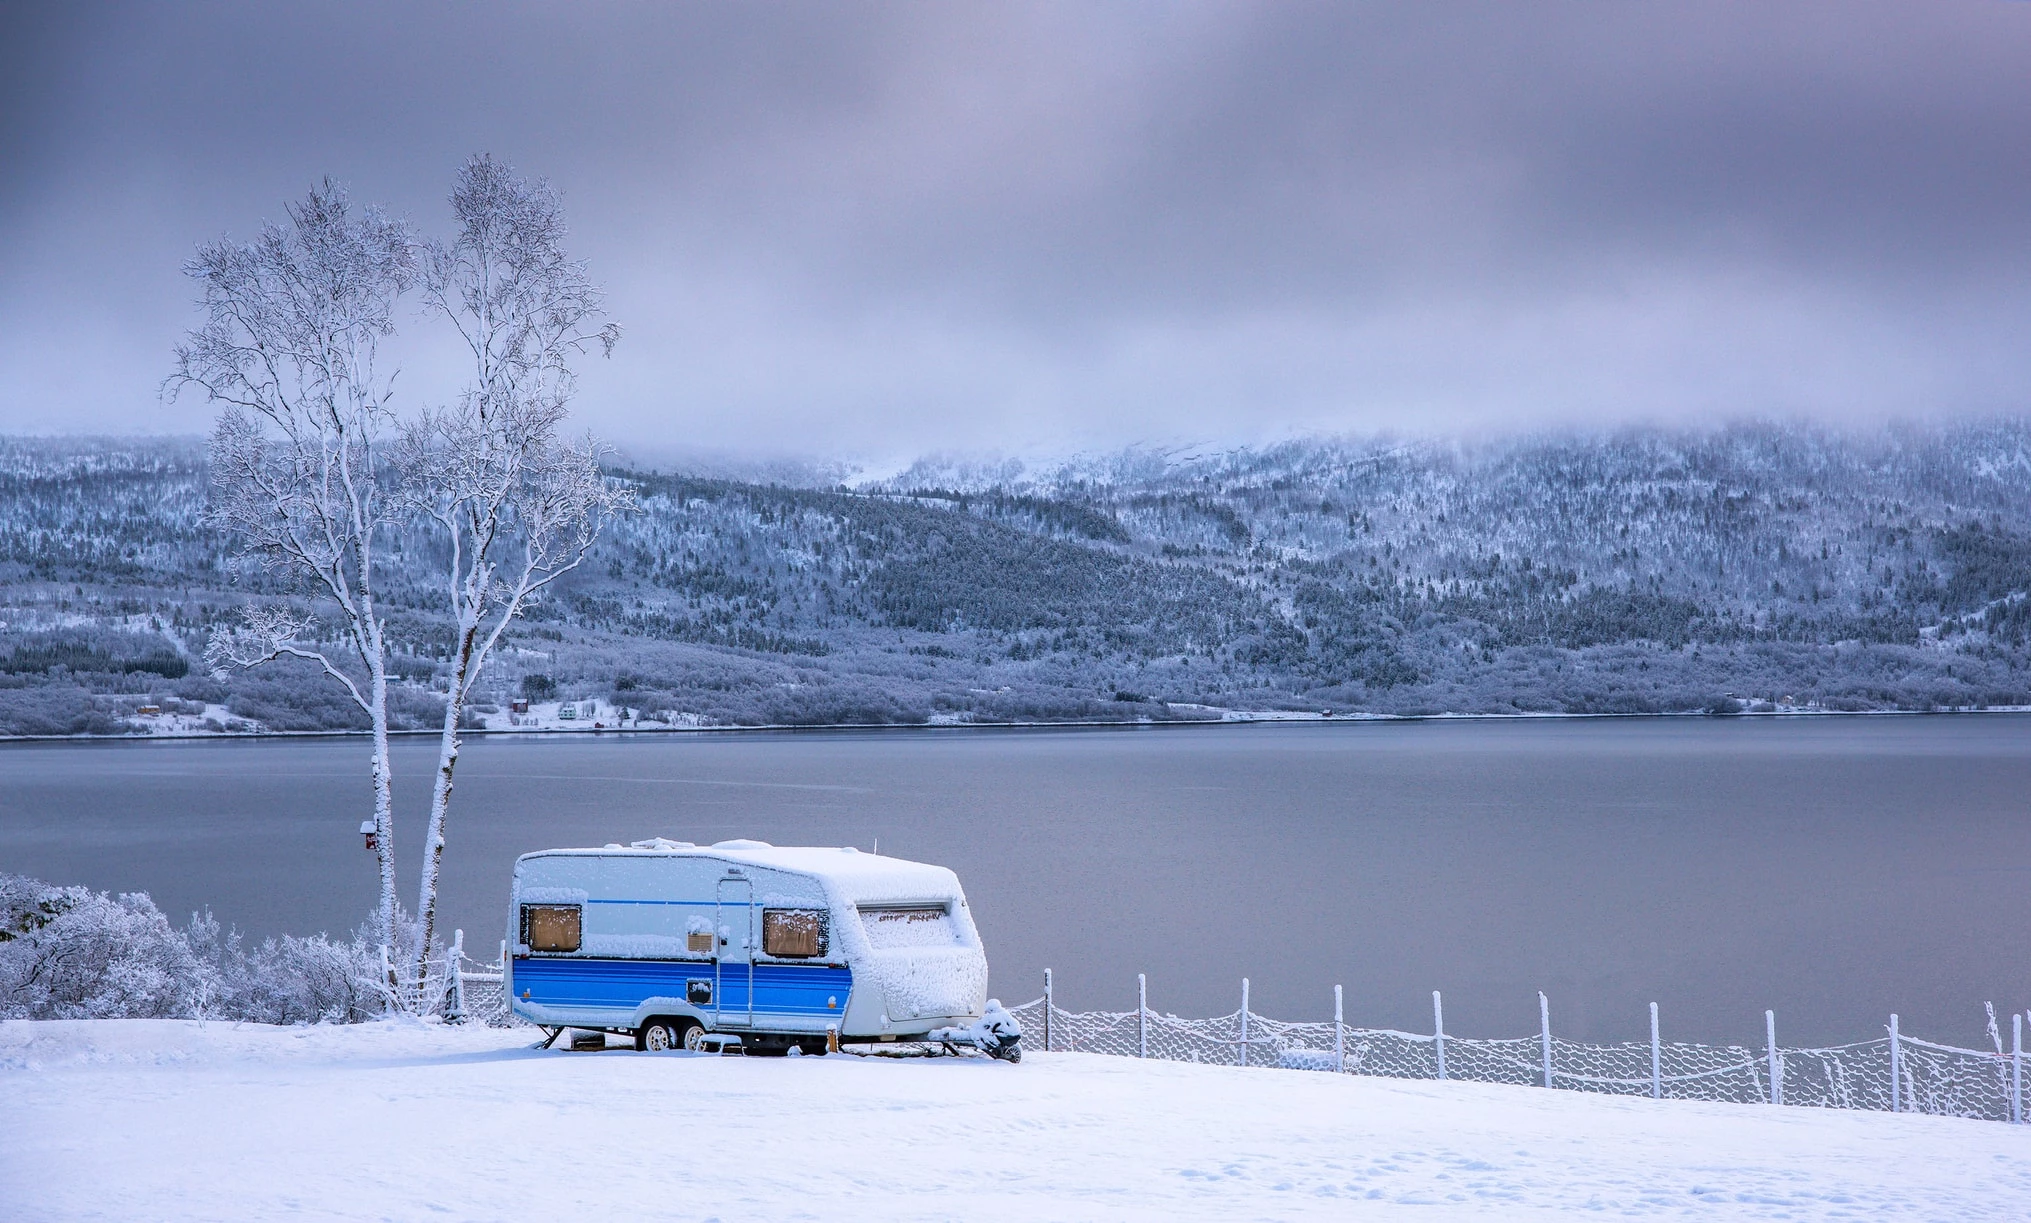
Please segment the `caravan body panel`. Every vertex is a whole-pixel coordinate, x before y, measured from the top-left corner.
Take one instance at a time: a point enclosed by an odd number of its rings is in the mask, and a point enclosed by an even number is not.
[[[547,1012],[582,1014],[598,1010],[609,1017],[602,1026],[636,1027],[647,1015],[639,1013],[645,1003],[665,998],[702,1017],[725,1011],[748,1012],[747,982],[741,973],[716,984],[712,1003],[689,1002],[691,984],[714,979],[710,964],[685,961],[523,958],[515,965],[516,1001],[529,1009],[542,1008]],[[806,1020],[796,1029],[823,1033],[828,1023],[841,1019],[852,988],[852,970],[842,966],[798,966],[769,964],[755,966],[753,1008],[757,1014]]]

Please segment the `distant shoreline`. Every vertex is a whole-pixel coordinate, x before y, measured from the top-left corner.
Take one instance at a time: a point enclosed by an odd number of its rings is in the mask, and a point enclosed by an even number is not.
[[[1301,725],[1445,722],[1506,722],[1696,719],[1858,719],[1888,717],[1938,717],[2031,714],[2031,705],[1929,710],[1818,710],[1796,709],[1717,714],[1704,711],[1612,713],[1531,713],[1341,714],[1269,713],[1197,718],[908,723],[771,724],[747,726],[645,726],[562,729],[555,727],[462,730],[460,739],[697,735],[890,731],[935,732],[1003,730],[1199,728],[1225,726]],[[370,730],[321,730],[107,735],[0,735],[0,743],[126,743],[369,738]],[[388,731],[391,740],[439,736],[438,728]]]

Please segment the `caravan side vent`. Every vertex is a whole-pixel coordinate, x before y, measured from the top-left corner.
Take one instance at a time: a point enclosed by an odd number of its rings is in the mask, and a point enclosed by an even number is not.
[[[534,952],[574,952],[580,949],[582,938],[581,907],[577,905],[529,905],[521,906],[521,941]]]
[[[767,956],[789,958],[810,958],[824,955],[826,951],[825,913],[821,910],[789,909],[767,909],[763,916],[763,950]]]

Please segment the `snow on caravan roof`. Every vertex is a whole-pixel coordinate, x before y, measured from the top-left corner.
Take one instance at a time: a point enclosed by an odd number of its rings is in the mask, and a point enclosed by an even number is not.
[[[926,901],[956,898],[962,893],[956,874],[947,868],[859,851],[853,847],[778,847],[762,841],[742,839],[724,841],[708,846],[656,838],[625,845],[611,844],[602,848],[566,848],[541,851],[523,856],[676,856],[703,857],[795,872],[821,878],[834,889],[839,899],[849,903]]]

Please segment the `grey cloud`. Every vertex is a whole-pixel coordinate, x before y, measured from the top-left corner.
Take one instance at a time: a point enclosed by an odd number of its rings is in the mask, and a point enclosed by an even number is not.
[[[10,236],[0,279],[0,427],[201,427],[202,410],[156,408],[151,393],[189,308],[175,265],[198,239],[251,228],[324,173],[435,227],[452,167],[484,148],[564,187],[578,237],[629,336],[613,362],[587,372],[582,415],[625,443],[827,452],[1097,444],[1184,436],[1251,438],[1285,431],[1806,412],[1837,418],[2021,409],[2031,378],[2025,344],[2030,223],[2031,5],[1950,0],[1939,4],[1609,4],[842,6],[145,7],[10,15],[0,109],[0,219]],[[442,355],[419,343],[411,357],[412,390],[453,377]]]

